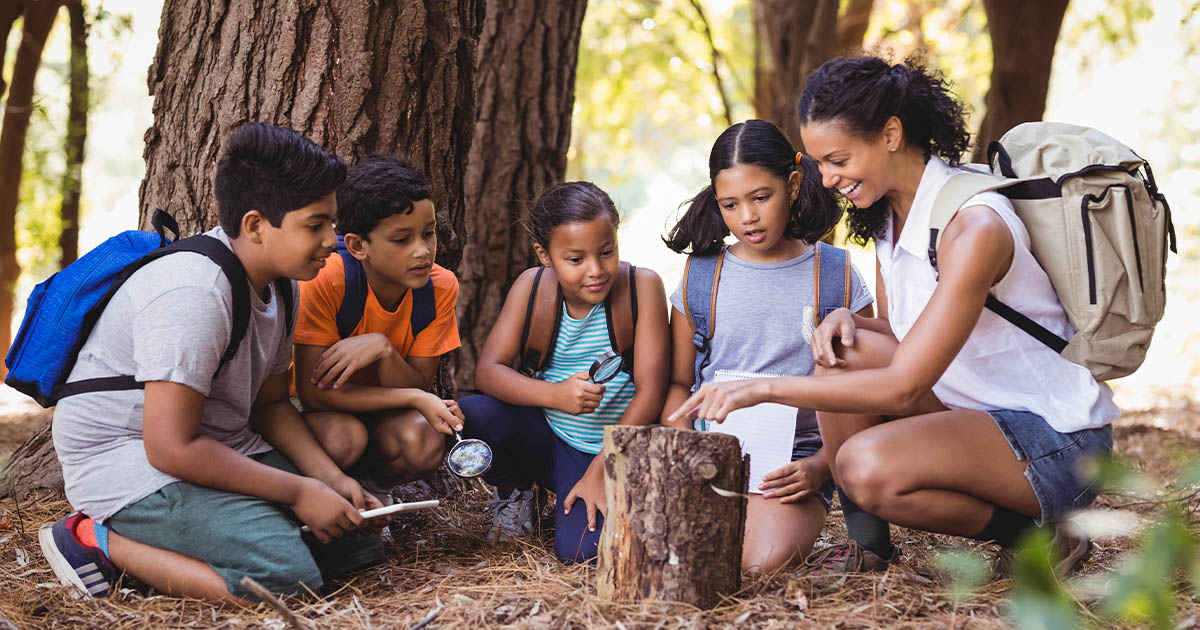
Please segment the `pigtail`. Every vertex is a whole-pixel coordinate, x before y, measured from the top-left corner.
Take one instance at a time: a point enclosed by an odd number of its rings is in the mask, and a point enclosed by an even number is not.
[[[819,169],[814,159],[806,155],[801,158],[796,168],[801,173],[802,178],[796,199],[792,206],[788,234],[793,238],[799,239],[811,244],[817,242],[835,228],[844,211],[843,205],[833,191],[824,187]]]
[[[703,256],[717,254],[729,231],[722,218],[713,186],[709,184],[690,200],[688,209],[663,240],[670,249],[678,253],[686,253]]]

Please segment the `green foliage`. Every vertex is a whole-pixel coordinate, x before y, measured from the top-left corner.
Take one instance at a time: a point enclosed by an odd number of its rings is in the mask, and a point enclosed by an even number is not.
[[[1138,45],[1137,26],[1142,23],[1154,18],[1154,9],[1150,0],[1107,0],[1106,2],[1072,3],[1071,8],[1072,19],[1064,21],[1063,31],[1060,37],[1061,42],[1074,47],[1082,45],[1108,49],[1119,55],[1126,55]]]
[[[1187,577],[1194,577],[1200,569],[1197,553],[1200,548],[1196,535],[1188,526],[1188,520],[1180,505],[1170,504],[1163,518],[1140,535],[1136,553],[1131,555],[1116,571],[1109,596],[1100,610],[1104,616],[1120,621],[1140,624],[1148,622],[1157,630],[1170,630],[1175,627],[1175,615],[1178,581]]]
[[[959,549],[944,549],[938,551],[933,558],[933,566],[948,584],[950,597],[957,604],[961,603],[969,598],[989,578],[991,571],[986,561],[977,552]]]
[[[568,178],[597,180],[629,208],[644,202],[644,175],[662,170],[698,154],[703,165],[711,142],[725,127],[723,107],[713,74],[711,50],[690,0],[618,0],[590,3],[583,27],[577,71],[572,143]],[[718,69],[725,86],[735,121],[754,116],[749,104],[753,83],[753,28],[749,0],[738,0],[719,7],[712,1],[703,4],[716,44],[725,61]],[[692,177],[706,178],[702,171]]]
[[[1025,630],[1072,630],[1081,626],[1077,602],[1055,574],[1054,567],[1058,560],[1058,553],[1053,544],[1051,533],[1044,528],[1039,528],[1026,537],[1019,546],[1013,558],[1012,573],[1014,585],[1011,595],[1010,612],[1018,628]]]

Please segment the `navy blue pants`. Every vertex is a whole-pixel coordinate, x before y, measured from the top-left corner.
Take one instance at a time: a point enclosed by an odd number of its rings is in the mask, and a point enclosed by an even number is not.
[[[487,442],[493,449],[493,466],[482,478],[488,483],[497,487],[502,496],[508,496],[514,488],[528,488],[535,483],[542,488],[553,492],[557,498],[554,511],[555,523],[555,553],[560,562],[569,563],[594,562],[603,520],[598,510],[596,514],[596,532],[588,531],[586,505],[582,499],[575,500],[569,515],[564,515],[564,500],[571,489],[582,477],[595,456],[576,449],[554,434],[540,408],[513,406],[486,395],[472,395],[458,401],[466,419],[462,433],[464,438],[476,438]]]

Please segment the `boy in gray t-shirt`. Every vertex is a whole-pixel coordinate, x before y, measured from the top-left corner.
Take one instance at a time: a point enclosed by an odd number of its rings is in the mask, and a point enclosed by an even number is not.
[[[383,549],[378,535],[342,537],[344,533],[369,526],[356,509],[380,505],[330,460],[289,401],[287,372],[291,356],[290,313],[285,313],[275,279],[312,279],[334,248],[334,191],[345,178],[345,163],[293,131],[252,123],[238,128],[227,141],[214,181],[221,226],[206,233],[236,255],[250,284],[250,315],[246,333],[232,359],[220,365],[233,328],[231,282],[216,263],[201,254],[180,252],[155,260],[134,273],[115,293],[80,352],[67,381],[131,374],[145,389],[83,393],[62,399],[54,411],[54,439],[69,501],[79,511],[41,528],[39,537],[44,554],[60,580],[89,596],[107,595],[118,572],[124,571],[168,594],[211,600],[255,599],[239,582],[248,575],[273,592],[296,594],[322,586],[322,577],[380,561]],[[302,539],[300,523],[310,526],[315,540]]]

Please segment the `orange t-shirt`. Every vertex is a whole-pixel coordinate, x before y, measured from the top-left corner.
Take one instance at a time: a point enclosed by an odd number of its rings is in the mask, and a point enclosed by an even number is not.
[[[362,318],[351,336],[372,333],[383,333],[403,357],[437,357],[461,346],[455,311],[459,288],[457,277],[450,271],[434,263],[431,270],[435,301],[435,319],[414,339],[411,326],[412,292],[407,292],[394,312],[384,309],[369,286]],[[313,280],[299,283],[299,309],[295,326],[294,343],[328,347],[339,341],[336,318],[345,294],[345,278],[344,263],[340,255],[329,256],[326,265]]]

